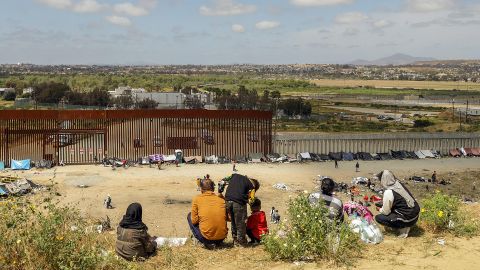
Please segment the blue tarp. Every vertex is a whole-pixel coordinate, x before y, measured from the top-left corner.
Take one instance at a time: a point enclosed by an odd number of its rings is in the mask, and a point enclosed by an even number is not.
[[[0,170],[4,170],[5,169],[4,164],[4,162],[0,162]]]
[[[11,160],[11,169],[14,170],[29,170],[30,168],[30,159],[25,159],[27,160]]]
[[[0,196],[7,195],[8,195],[8,191],[5,186],[1,185],[0,186]]]

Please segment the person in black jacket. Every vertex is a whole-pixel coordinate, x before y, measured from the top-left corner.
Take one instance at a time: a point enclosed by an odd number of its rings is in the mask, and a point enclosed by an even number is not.
[[[396,178],[389,170],[385,170],[378,175],[378,177],[385,190],[383,196],[383,205],[375,219],[379,224],[396,229],[398,230],[400,239],[408,237],[410,229],[418,221],[420,210],[419,205],[408,189],[396,179]]]
[[[231,219],[231,226],[232,236],[234,240],[234,244],[237,246],[244,246],[247,244],[246,233],[247,206],[249,199],[253,199],[254,195],[251,195],[260,188],[260,183],[255,179],[250,179],[246,176],[238,174],[234,174],[228,184],[226,191],[225,198],[227,205],[227,212]]]

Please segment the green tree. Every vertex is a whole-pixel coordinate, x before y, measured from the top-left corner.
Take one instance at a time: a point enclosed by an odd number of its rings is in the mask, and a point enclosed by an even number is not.
[[[141,109],[153,109],[157,108],[158,104],[159,103],[149,98],[146,98],[136,103],[136,108]]]
[[[16,93],[14,92],[8,92],[4,94],[3,99],[6,101],[14,101],[16,98]]]
[[[123,96],[118,96],[114,101],[115,106],[120,109],[129,109],[133,107],[134,103],[133,99],[131,95],[121,95]]]
[[[46,82],[38,84],[34,87],[33,96],[36,101],[42,103],[58,103],[65,95],[65,94],[71,90],[69,86],[65,83],[61,83],[55,82],[49,81],[51,82]]]

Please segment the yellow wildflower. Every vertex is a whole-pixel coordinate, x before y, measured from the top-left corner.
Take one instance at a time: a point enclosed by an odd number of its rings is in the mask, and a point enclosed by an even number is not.
[[[438,217],[441,217],[439,218],[443,217],[444,214],[443,211],[439,211],[438,213]]]
[[[424,213],[426,210],[423,208],[421,208],[421,213]]]
[[[64,237],[62,236],[57,236],[56,239],[60,241],[64,239]]]
[[[15,242],[18,244],[22,243],[21,242],[21,239],[19,239]]]

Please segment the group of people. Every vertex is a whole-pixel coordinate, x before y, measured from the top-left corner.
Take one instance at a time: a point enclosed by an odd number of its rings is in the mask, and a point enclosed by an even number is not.
[[[228,183],[225,194],[215,192],[215,184],[208,175],[199,181],[200,194],[193,199],[191,211],[187,216],[187,222],[194,238],[209,250],[222,245],[228,234],[227,222],[231,222],[231,233],[235,246],[245,247],[249,244],[255,244],[260,242],[262,236],[269,233],[265,212],[261,210],[261,200],[255,197],[255,192],[260,188],[260,183],[256,180],[240,174],[234,174]],[[382,225],[399,230],[399,236],[404,238],[408,236],[410,229],[418,220],[420,211],[419,205],[410,192],[390,171],[386,170],[377,175],[384,189],[383,198],[383,204],[375,218],[376,222]],[[153,254],[156,249],[155,237],[151,237],[148,233],[148,228],[142,221],[142,206],[137,203],[132,203],[128,208],[117,229],[117,236],[116,251],[118,255],[128,260],[145,258]],[[322,182],[319,193],[312,193],[309,198],[311,204],[324,203],[328,209],[329,218],[341,224],[344,220],[343,202],[334,195],[335,183],[331,178],[324,178]],[[247,204],[250,205],[251,215],[247,217]],[[250,241],[247,241],[247,235]]]
[[[249,244],[255,244],[260,242],[262,236],[268,233],[268,227],[265,212],[261,210],[261,200],[255,197],[255,193],[260,187],[259,181],[240,174],[234,174],[228,183],[225,194],[215,192],[215,183],[208,175],[197,182],[201,193],[193,199],[191,211],[187,216],[187,222],[194,238],[206,248],[211,249],[222,245],[228,234],[227,222],[231,222],[231,231],[235,246],[245,247]],[[151,237],[148,233],[148,228],[142,221],[142,206],[137,203],[131,203],[117,229],[117,236],[116,251],[118,255],[128,260],[145,258],[153,254],[156,249],[155,237]],[[251,215],[247,218],[247,204],[250,204]]]
[[[377,175],[384,190],[382,207],[378,209],[379,214],[375,216],[375,221],[380,224],[398,230],[398,237],[407,238],[411,228],[418,221],[420,210],[419,204],[414,198],[410,191],[402,184],[398,180],[390,171],[385,170]],[[327,207],[329,211],[329,218],[339,223],[343,222],[344,218],[343,204],[341,200],[334,195],[335,183],[331,178],[324,178],[321,184],[320,193],[314,193],[310,195],[309,199],[312,204],[323,202]]]

